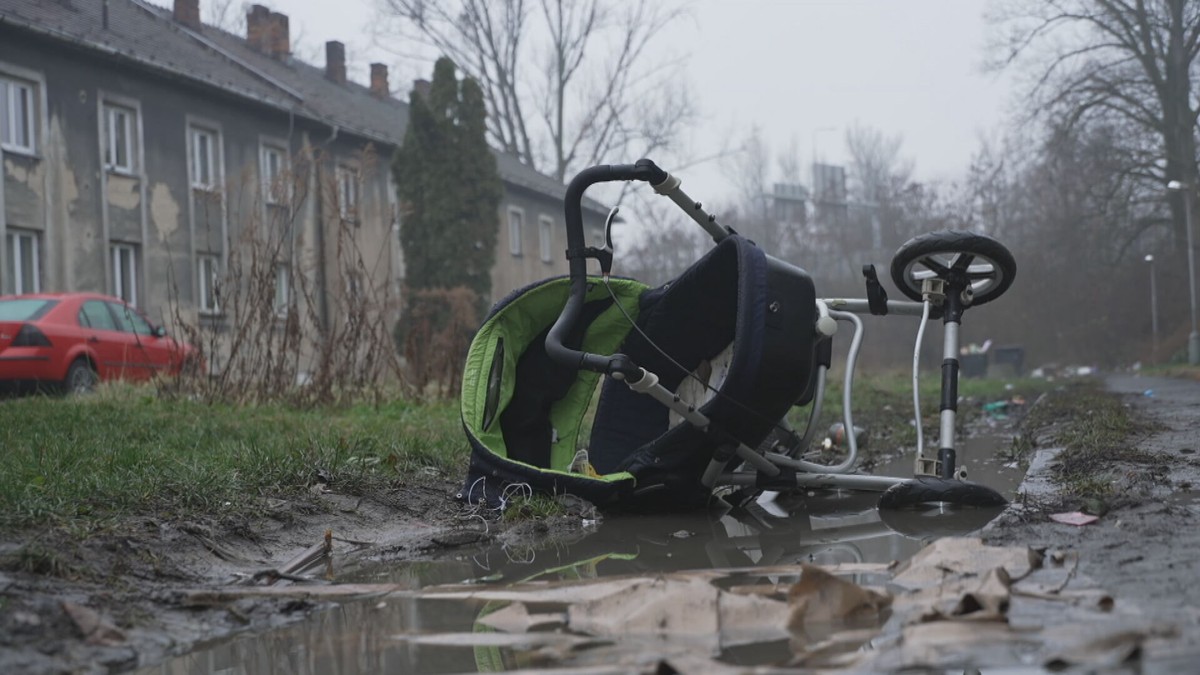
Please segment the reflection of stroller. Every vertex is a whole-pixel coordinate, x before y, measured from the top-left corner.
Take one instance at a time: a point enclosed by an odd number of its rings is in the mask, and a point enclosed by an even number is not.
[[[633,165],[596,166],[583,171],[570,182],[565,199],[570,276],[533,283],[494,307],[471,344],[465,369],[461,411],[472,452],[464,499],[496,502],[509,484],[524,483],[539,491],[573,493],[606,508],[637,510],[684,510],[705,505],[717,487],[732,486],[741,498],[799,487],[825,487],[884,491],[881,507],[940,501],[990,506],[1004,501],[995,491],[963,481],[955,469],[954,445],[958,371],[958,330],[965,309],[997,298],[1012,282],[1016,267],[1006,247],[986,236],[960,232],[935,233],[910,240],[897,251],[890,270],[899,289],[915,301],[889,301],[871,266],[863,269],[868,282],[866,299],[819,299],[807,272],[769,256],[751,242],[719,224],[680,189],[680,181],[645,159]],[[940,316],[945,326],[939,453],[926,457],[918,428],[917,479],[855,475],[856,440],[847,433],[848,457],[834,466],[804,460],[817,419],[838,321],[855,325],[847,358],[844,428],[853,429],[850,401],[855,362],[862,338],[861,313],[919,315],[918,346],[927,318]],[[593,183],[642,180],[675,202],[710,234],[717,245],[675,280],[654,290],[634,280],[609,278],[613,252],[609,230],[603,247],[585,246],[581,210],[582,193]],[[807,431],[800,435],[782,421],[791,407],[812,404]],[[601,374],[605,375],[587,444],[579,440]],[[586,258],[598,260],[602,276],[587,276]]]

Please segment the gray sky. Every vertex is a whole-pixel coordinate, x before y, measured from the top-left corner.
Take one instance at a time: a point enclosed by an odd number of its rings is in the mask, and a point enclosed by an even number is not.
[[[687,57],[687,71],[703,120],[693,135],[692,157],[702,157],[721,149],[723,139],[737,138],[756,123],[774,146],[782,150],[794,141],[806,166],[813,154],[834,164],[844,162],[843,135],[854,123],[903,136],[903,154],[914,161],[919,180],[952,180],[963,175],[982,134],[996,133],[1011,102],[1009,80],[981,72],[986,29],[983,13],[988,0],[695,0],[691,14],[660,36],[664,52]],[[352,78],[365,83],[367,62],[377,60],[393,63],[393,56],[370,52],[369,24],[374,10],[372,0],[265,0],[272,8],[291,16],[293,35],[299,31],[310,50],[323,60],[323,42],[334,39],[346,42]],[[708,165],[683,172],[685,187],[694,197],[712,200],[729,196],[719,167]],[[423,71],[414,65],[391,75],[394,89]]]

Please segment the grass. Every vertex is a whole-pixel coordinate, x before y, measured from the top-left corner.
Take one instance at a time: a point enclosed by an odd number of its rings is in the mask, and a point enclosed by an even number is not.
[[[1135,447],[1132,440],[1144,429],[1117,395],[1102,390],[1099,381],[1081,380],[1056,390],[1032,410],[1025,424],[1026,429],[1021,438],[1023,447],[1030,449],[1037,444],[1037,436],[1047,436],[1050,443],[1062,447],[1053,476],[1067,497],[1079,500],[1104,500],[1115,496],[1114,478],[1119,469],[1119,463],[1136,464],[1153,468],[1165,461],[1162,457]]]
[[[912,424],[913,410],[911,372],[892,372],[858,373],[852,386],[854,423],[866,429],[869,435],[868,452],[914,446],[916,442],[916,430]],[[1023,378],[959,378],[958,426],[969,424],[984,414],[982,407],[985,403],[1022,397],[1029,403],[1055,385],[1043,379]],[[924,371],[919,384],[921,409],[926,436],[936,435],[941,397],[941,381],[938,373]],[[822,434],[829,425],[842,419],[843,377],[842,372],[832,372],[828,378],[818,431]],[[802,428],[807,421],[809,408],[805,407],[789,416],[794,427]]]
[[[401,482],[427,466],[446,473],[464,467],[467,451],[455,404],[393,401],[380,406],[301,410],[272,405],[238,407],[159,399],[150,388],[113,387],[82,398],[27,397],[0,402],[0,529],[14,529],[99,522],[109,518],[153,514],[156,518],[248,513],[260,508],[260,498],[302,495],[321,475],[340,493],[355,494]]]
[[[261,509],[262,499],[301,497],[321,476],[340,494],[361,494],[386,489],[425,469],[456,475],[465,468],[468,451],[454,402],[428,403],[394,400],[375,406],[302,409],[272,404],[237,406],[161,398],[149,387],[110,386],[84,398],[27,397],[0,401],[0,531],[56,526],[86,531],[112,519],[148,515],[159,519],[252,514]],[[855,385],[856,422],[871,430],[871,447],[912,444],[910,379],[898,373],[860,376]],[[1031,399],[1045,382],[1024,380],[963,380],[959,388],[964,400],[983,402],[1020,393]],[[927,376],[922,383],[927,428],[936,425],[939,381]],[[825,425],[841,417],[841,378],[832,378],[826,394]],[[512,517],[540,518],[552,515],[558,505],[536,499],[518,505]],[[980,406],[966,403],[960,409],[967,418]]]

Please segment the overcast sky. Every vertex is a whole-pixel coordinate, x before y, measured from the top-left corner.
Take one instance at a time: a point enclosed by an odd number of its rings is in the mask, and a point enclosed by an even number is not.
[[[847,127],[858,124],[903,137],[903,153],[914,161],[919,180],[952,180],[963,175],[981,134],[994,134],[1003,122],[1012,97],[1008,81],[982,72],[986,27],[984,17],[985,0],[695,0],[690,18],[681,21],[661,36],[663,46],[672,53],[687,55],[687,74],[704,120],[693,135],[692,157],[706,156],[719,149],[725,140],[757,123],[770,143],[782,150],[794,141],[806,165],[814,155],[837,164],[845,160],[843,137]],[[374,13],[374,0],[259,0],[291,17],[293,35],[299,33],[320,64],[326,39],[346,42],[352,78],[365,83],[367,62],[377,60],[393,63],[392,86],[397,89],[422,72],[416,64],[396,67],[393,56],[371,52],[368,28]],[[684,172],[685,187],[695,198],[718,199],[727,195],[718,167],[708,166]]]

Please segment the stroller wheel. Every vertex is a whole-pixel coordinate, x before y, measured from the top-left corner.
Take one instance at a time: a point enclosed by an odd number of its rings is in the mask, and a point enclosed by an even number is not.
[[[1012,284],[1016,271],[1015,260],[1006,247],[998,241],[985,235],[960,231],[939,231],[915,237],[904,243],[894,255],[891,266],[892,279],[900,291],[913,300],[920,301],[922,297],[922,282],[927,279],[939,278],[960,288],[969,288],[973,294],[972,305],[980,305],[995,299],[1004,293]]]
[[[877,505],[881,510],[920,506],[933,503],[948,503],[960,506],[985,507],[1005,506],[1008,501],[992,488],[979,484],[960,480],[923,476],[891,486],[881,496]]]

